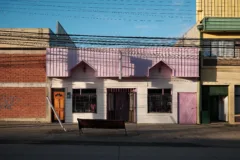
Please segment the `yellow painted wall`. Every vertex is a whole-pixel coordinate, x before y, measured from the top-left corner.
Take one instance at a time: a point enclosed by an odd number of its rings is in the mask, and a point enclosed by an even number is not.
[[[3,28],[5,29],[0,29],[0,48],[38,48],[36,47],[42,48],[49,47],[49,35],[47,34],[51,33],[51,30],[47,28]]]
[[[233,84],[240,85],[240,66],[221,66],[211,67],[206,66],[202,67],[202,77],[203,84],[209,84],[207,85],[214,84],[220,84],[224,85]]]
[[[234,92],[235,85],[240,85],[240,66],[221,66],[211,67],[203,66],[201,69],[201,77],[202,85],[228,85],[228,104],[229,110],[228,115],[230,124],[235,124],[235,116],[240,116],[240,115],[235,115],[234,110],[235,112],[235,90]],[[203,33],[203,39],[209,38],[220,39],[227,39],[240,38],[240,34],[234,34],[208,33]]]
[[[204,17],[240,17],[240,0],[196,0],[196,20],[198,24]]]
[[[235,85],[240,85],[240,66],[217,66],[215,67],[202,67],[201,73],[202,77],[202,84],[205,85],[228,85],[228,97],[229,99],[228,103],[229,111],[229,122],[230,124],[234,124],[235,122],[235,116],[240,116],[240,115],[235,115],[234,111],[235,109],[235,100],[234,102],[235,96]]]
[[[210,38],[217,39],[215,38],[220,39],[235,39],[240,38],[240,33],[203,33],[203,38]]]
[[[240,85],[240,66],[220,66],[212,67],[202,66],[201,71],[201,79],[202,85],[227,85],[229,90],[228,89],[229,95],[228,94],[229,102],[229,123],[233,124],[235,120],[234,121],[235,115],[234,111],[235,109],[235,90],[234,92],[235,85]],[[240,17],[240,0],[196,0],[196,21],[198,25],[202,19],[206,17]],[[235,39],[240,38],[240,34],[238,33],[226,33],[220,32],[216,33],[212,32],[213,33],[202,33],[202,38],[205,39]]]

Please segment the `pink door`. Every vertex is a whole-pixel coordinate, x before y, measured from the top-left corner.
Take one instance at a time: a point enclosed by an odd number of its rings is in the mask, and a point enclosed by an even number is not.
[[[197,94],[195,93],[178,93],[179,98],[178,96],[179,103],[178,101],[179,111],[179,123],[182,124],[196,124],[197,122]]]

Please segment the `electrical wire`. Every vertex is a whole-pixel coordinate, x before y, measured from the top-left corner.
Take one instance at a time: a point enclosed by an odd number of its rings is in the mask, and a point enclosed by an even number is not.
[[[101,0],[102,2],[106,1],[104,2],[125,2],[123,1],[130,2],[134,2],[138,3],[141,2],[154,3],[158,2],[159,3],[172,3],[177,1],[173,0],[171,1],[159,0]],[[46,3],[66,3],[64,4],[68,3],[67,4],[71,3],[76,4],[82,3],[78,1],[69,1],[65,2],[61,1],[47,0],[8,0],[11,1],[15,2],[18,1],[22,2],[25,1],[29,2]],[[192,1],[188,0],[185,0],[184,3],[186,4],[188,4]],[[90,0],[86,0],[88,1]]]
[[[15,11],[17,12],[19,10],[34,10],[35,12],[33,13],[39,13],[37,12],[36,11],[44,11],[57,12],[68,11],[85,12],[102,13],[120,14],[128,15],[141,16],[156,17],[160,17],[165,18],[163,17],[173,18],[177,18],[188,19],[193,16],[189,16],[189,13],[185,12],[185,13],[180,12],[176,13],[166,12],[139,12],[115,11],[97,10],[80,9],[72,10],[66,8],[64,9],[60,9],[40,8],[36,8],[12,7],[4,7],[6,8],[0,10],[5,11]],[[55,16],[59,15],[61,14],[51,14]],[[169,11],[171,9],[165,9]],[[31,13],[33,12],[28,12]],[[93,16],[95,15],[90,15]]]
[[[80,2],[77,4],[82,5],[107,5],[124,6],[143,6],[143,4],[146,8],[146,6],[153,7],[160,7],[173,6],[177,7],[175,6],[183,6],[187,7],[190,6],[190,3],[185,3],[184,5],[182,4],[173,3],[169,4],[149,4],[149,2],[145,3],[127,3],[130,1],[123,3],[110,3],[94,2]],[[24,3],[24,1],[21,1],[21,3],[15,3],[17,2],[11,3],[13,1],[8,1],[7,5],[8,4],[29,4],[29,3],[33,5],[40,6],[50,7],[48,6],[57,7],[61,7],[61,8],[64,6],[59,5],[46,4],[49,3],[50,2],[51,4],[51,1],[46,1],[42,2],[43,3],[48,5],[38,4],[33,1],[29,1]],[[165,1],[160,1],[160,3],[168,3],[167,1],[163,2]],[[65,5],[65,7],[70,7],[72,6]],[[41,3],[41,2],[42,1],[38,1],[38,3]],[[7,2],[2,2],[5,3]],[[75,3],[74,5],[76,5]]]
[[[145,39],[154,40],[202,40],[199,38],[195,38],[177,37],[155,37],[137,36],[116,36],[98,35],[78,34],[64,34],[46,33],[41,33],[40,30],[41,28],[36,28],[36,30],[35,32],[19,31],[13,31],[16,29],[12,28],[14,29],[0,29],[0,36],[1,34],[4,36],[15,36],[12,34],[21,34],[18,36],[26,36],[26,34],[31,35],[42,36],[46,35],[51,36],[61,36],[78,37],[83,37],[100,38],[108,38],[125,39],[142,39],[147,40]],[[232,39],[226,38],[221,38],[220,42],[221,41],[223,40],[226,41],[239,41],[240,39],[240,38],[230,38]],[[218,39],[211,38],[209,39],[205,39],[208,40],[220,40]],[[39,33],[38,34],[38,29],[39,29]],[[206,40],[204,39],[203,39],[204,41]]]
[[[47,43],[51,41],[53,43],[63,43],[61,44],[68,43],[86,44],[105,45],[121,45],[140,46],[172,46],[177,42],[175,41],[174,41],[170,38],[166,40],[163,40],[166,42],[164,42],[159,39],[159,41],[148,39],[142,41],[138,39],[119,39],[115,38],[111,39],[101,38],[84,37],[78,38],[73,38],[71,41],[69,38],[65,39],[63,38],[39,37],[23,35],[18,35],[20,36],[15,35],[1,34],[0,32],[0,39],[2,40],[9,41],[13,41],[32,42],[37,42],[37,43],[41,42],[45,42]],[[180,44],[176,46],[180,47],[185,46],[191,47],[190,46],[194,47],[198,47],[198,44],[192,45],[194,44],[189,44],[183,43],[182,45]],[[234,46],[231,44],[227,45],[222,45],[215,46],[218,48],[224,47],[225,48],[231,48]],[[201,47],[209,47],[214,48],[216,47],[209,44],[203,43]],[[203,40],[203,42],[209,42],[209,40]],[[217,41],[221,41],[223,40],[219,40]],[[233,40],[229,40],[227,41],[231,41]],[[186,40],[188,39],[183,39]],[[199,40],[198,43],[200,42]]]

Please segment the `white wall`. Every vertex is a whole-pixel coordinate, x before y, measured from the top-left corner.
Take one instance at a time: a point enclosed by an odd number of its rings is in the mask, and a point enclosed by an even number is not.
[[[154,78],[130,79],[124,79],[120,80],[116,79],[99,78],[95,78],[93,71],[89,68],[86,69],[90,72],[85,73],[80,69],[78,69],[72,73],[72,77],[68,78],[52,78],[52,88],[65,88],[66,92],[72,92],[72,89],[77,88],[97,88],[97,113],[72,113],[72,99],[66,99],[66,103],[65,110],[66,114],[65,121],[68,122],[77,122],[77,118],[81,118],[92,119],[92,118],[99,119],[106,119],[107,111],[107,107],[106,103],[107,101],[106,97],[107,88],[137,88],[137,123],[178,123],[178,117],[177,92],[197,92],[197,83],[190,80],[183,79],[177,78],[168,79],[164,78],[156,78],[154,75]],[[148,113],[147,102],[147,88],[172,88],[172,113]]]

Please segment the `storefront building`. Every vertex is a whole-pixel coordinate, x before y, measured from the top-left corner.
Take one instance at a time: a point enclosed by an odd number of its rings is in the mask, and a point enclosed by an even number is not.
[[[61,120],[67,122],[77,122],[77,118],[92,119],[98,119],[125,120],[126,122],[141,123],[167,123],[196,124],[198,112],[197,94],[198,90],[197,87],[199,75],[199,50],[195,48],[164,47],[160,48],[79,48],[75,49],[67,48],[51,48],[47,49],[47,75],[50,80],[51,86],[51,99],[55,109],[60,116]]]

